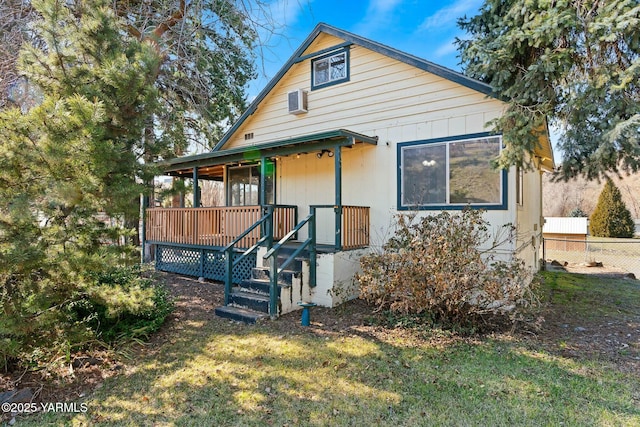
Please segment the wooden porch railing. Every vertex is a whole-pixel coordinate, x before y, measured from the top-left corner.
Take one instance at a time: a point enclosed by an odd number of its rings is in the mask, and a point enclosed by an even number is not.
[[[370,231],[370,208],[359,206],[342,206],[342,249],[346,250],[359,248],[363,248],[369,246]]]
[[[262,214],[262,206],[241,206],[237,207],[175,208],[149,208],[146,212],[146,240],[150,242],[163,242],[188,245],[225,247],[230,244],[233,240],[261,218]],[[341,210],[341,247],[337,250],[349,250],[369,246],[370,228],[370,208],[361,206],[344,206]],[[298,222],[296,206],[275,205],[273,216],[274,240],[279,240],[293,230]],[[254,245],[261,236],[259,229],[255,229],[238,243],[238,247],[248,248]],[[336,208],[331,205],[316,205],[317,208]]]
[[[225,247],[239,235],[261,218],[262,212],[262,206],[239,206],[237,207],[176,208],[151,208],[146,210],[146,240],[152,242],[165,242],[189,245]],[[285,206],[279,205],[274,208],[274,238],[279,239],[285,235],[294,228],[297,222],[297,210],[295,206]],[[255,229],[238,243],[238,247],[249,247],[256,243],[260,236],[260,229]]]
[[[364,248],[369,246],[370,228],[370,207],[343,205],[339,207],[333,205],[310,205],[314,209],[332,209],[335,213],[336,217],[335,224],[335,235],[336,237],[334,247],[337,251]]]

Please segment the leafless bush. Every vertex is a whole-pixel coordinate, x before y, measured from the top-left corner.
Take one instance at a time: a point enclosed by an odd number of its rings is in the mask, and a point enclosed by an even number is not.
[[[482,217],[483,211],[465,209],[459,214],[442,213],[418,219],[415,215],[397,215],[397,232],[383,247],[382,252],[368,255],[361,259],[363,273],[358,276],[362,298],[374,304],[380,309],[388,309],[399,314],[428,314],[434,321],[463,325],[476,324],[482,320],[497,317],[515,320],[521,309],[529,305],[532,299],[530,290],[531,276],[521,260],[513,259],[509,261],[497,260],[494,250],[509,240],[513,239],[513,226],[505,227],[506,233],[497,233],[500,237],[492,238],[489,225]]]

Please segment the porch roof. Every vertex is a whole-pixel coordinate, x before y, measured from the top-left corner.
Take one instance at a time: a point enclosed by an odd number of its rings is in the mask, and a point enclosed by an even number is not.
[[[377,136],[368,136],[344,129],[338,129],[319,133],[311,134],[257,145],[217,151],[213,151],[201,154],[181,157],[164,161],[159,164],[164,173],[174,176],[192,177],[194,167],[199,169],[198,174],[201,179],[210,176],[221,176],[221,169],[223,165],[228,163],[257,161],[264,157],[282,156],[305,152],[319,151],[339,147],[349,147],[358,142],[376,145],[378,140]]]

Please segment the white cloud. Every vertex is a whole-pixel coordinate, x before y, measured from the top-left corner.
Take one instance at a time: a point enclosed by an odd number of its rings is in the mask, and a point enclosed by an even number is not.
[[[393,10],[402,0],[372,0],[369,4],[367,14],[377,13],[386,13]]]
[[[380,27],[391,22],[395,8],[403,1],[401,0],[371,0],[368,6],[364,17],[355,27],[353,31],[358,34],[366,36],[375,31],[379,31]]]
[[[287,25],[295,24],[304,10],[309,7],[313,0],[277,0],[271,4],[272,15],[276,22]]]
[[[482,3],[482,0],[457,0],[456,2],[447,7],[440,9],[430,16],[426,18],[419,27],[419,30],[423,31],[441,28],[453,24],[459,18],[467,14],[475,15]]]
[[[454,45],[455,39],[450,39],[450,40],[443,44],[438,47],[434,52],[435,57],[437,58],[448,57],[455,53],[457,53],[457,48],[455,44]]]

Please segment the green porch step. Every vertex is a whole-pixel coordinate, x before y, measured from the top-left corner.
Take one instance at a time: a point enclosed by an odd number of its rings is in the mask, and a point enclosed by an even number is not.
[[[269,316],[269,307],[270,277],[271,273],[269,267],[255,267],[251,269],[250,277],[240,282],[231,292],[229,305],[216,308],[214,313],[221,317],[247,323],[254,323],[258,320]],[[294,279],[301,278],[302,262],[307,258],[297,257],[287,270],[282,271],[278,276],[278,282],[276,291],[279,299],[282,294],[282,290],[292,287]],[[283,248],[277,259],[278,266],[285,261],[295,248]]]
[[[268,314],[269,310],[269,303],[270,301],[269,296],[252,292],[247,292],[237,287],[236,289],[230,296],[232,305],[263,313]]]
[[[230,305],[219,307],[215,309],[215,314],[221,317],[237,321],[248,323],[254,323],[258,320],[268,316],[269,306],[270,272],[268,268],[264,267],[257,267],[252,269],[251,278],[243,281],[238,286],[234,287],[230,297]],[[291,288],[293,278],[299,277],[301,272],[286,270],[279,275],[279,280],[277,288],[277,294],[280,298],[282,288]]]
[[[261,320],[270,317],[265,313],[263,313],[239,307],[231,306],[220,306],[215,309],[215,314],[220,317],[225,318],[236,321],[245,323],[254,324]]]

